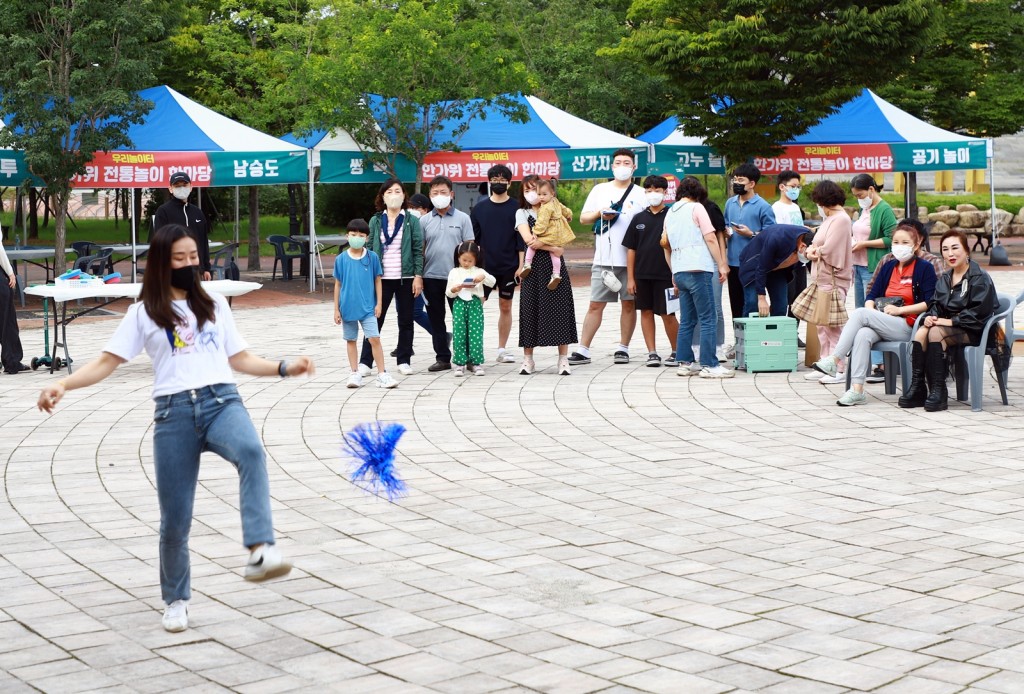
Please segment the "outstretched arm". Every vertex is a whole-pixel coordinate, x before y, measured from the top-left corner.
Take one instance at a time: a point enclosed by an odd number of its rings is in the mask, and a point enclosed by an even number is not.
[[[229,365],[236,371],[255,376],[279,376],[280,362],[270,361],[244,350],[229,357]],[[292,361],[285,361],[287,376],[296,376],[304,374],[311,376],[315,374],[315,367],[313,362],[309,357],[301,356]]]

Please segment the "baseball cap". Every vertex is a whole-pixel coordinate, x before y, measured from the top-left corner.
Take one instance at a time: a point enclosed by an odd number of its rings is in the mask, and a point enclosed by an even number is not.
[[[170,185],[174,185],[182,182],[190,184],[191,182],[190,176],[184,171],[179,171],[172,174],[169,181]]]

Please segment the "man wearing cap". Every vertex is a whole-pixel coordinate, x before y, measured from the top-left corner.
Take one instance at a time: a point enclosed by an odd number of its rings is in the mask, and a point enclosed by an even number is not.
[[[211,267],[208,236],[209,224],[200,207],[187,203],[192,190],[190,175],[183,171],[179,171],[171,174],[169,188],[172,198],[157,209],[152,230],[156,231],[168,224],[178,224],[186,228],[197,244],[203,276],[202,279],[207,280],[211,279]]]

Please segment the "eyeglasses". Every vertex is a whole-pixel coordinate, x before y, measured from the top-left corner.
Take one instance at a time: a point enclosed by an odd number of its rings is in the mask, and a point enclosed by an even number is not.
[[[509,183],[509,181],[503,178],[491,178],[493,179],[489,179],[489,183],[495,184],[498,183]]]
[[[803,186],[799,185],[792,185],[784,184],[786,188],[790,189],[791,190],[801,190]]]

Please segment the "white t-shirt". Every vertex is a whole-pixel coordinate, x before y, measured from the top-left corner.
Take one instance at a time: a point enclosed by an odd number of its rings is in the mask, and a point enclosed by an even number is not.
[[[790,204],[783,203],[780,199],[772,204],[772,208],[776,219],[776,223],[781,224],[788,224],[800,226],[804,225],[803,218],[799,207],[796,203]]]
[[[173,301],[174,309],[187,320],[171,332],[156,325],[150,318],[141,300],[131,306],[103,351],[130,361],[144,349],[153,361],[155,375],[152,398],[221,383],[236,383],[228,358],[246,349],[247,345],[238,333],[231,311],[224,296],[209,294],[215,303],[215,322],[207,322],[199,332],[197,321],[185,300]]]
[[[633,216],[647,207],[645,192],[642,186],[634,184],[623,204],[620,214],[614,221],[608,231],[595,237],[594,257],[593,264],[606,266],[627,267],[627,250],[622,243]],[[610,181],[598,184],[591,190],[581,212],[595,212],[609,208],[623,197],[624,189],[616,187],[614,182]]]

